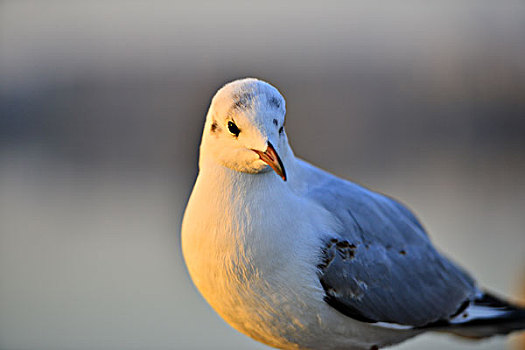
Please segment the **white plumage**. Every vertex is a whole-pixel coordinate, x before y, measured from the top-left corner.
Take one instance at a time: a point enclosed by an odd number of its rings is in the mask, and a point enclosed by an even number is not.
[[[185,260],[194,283],[208,302],[228,323],[241,332],[263,343],[282,349],[368,349],[397,343],[429,329],[442,329],[449,326],[446,322],[453,320],[455,326],[463,324],[457,312],[467,312],[482,295],[469,275],[436,252],[421,226],[409,210],[391,199],[335,177],[295,157],[289,145],[284,128],[285,100],[273,86],[255,79],[244,79],[225,85],[213,98],[205,123],[200,151],[199,174],[185,212],[182,229],[182,245]],[[519,326],[513,326],[475,335],[483,336],[507,332],[524,326],[522,318]],[[501,308],[494,315],[499,318],[512,312]]]

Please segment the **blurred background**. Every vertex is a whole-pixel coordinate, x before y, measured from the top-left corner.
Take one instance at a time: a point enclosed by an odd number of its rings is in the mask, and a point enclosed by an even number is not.
[[[317,2],[289,1],[232,2],[122,1],[0,0],[0,349],[267,349],[228,327],[201,298],[187,275],[180,249],[180,221],[196,175],[201,130],[211,97],[225,82],[247,76],[260,77],[278,87],[287,100],[287,131],[296,154],[332,172],[394,196],[415,210],[438,246],[475,275],[483,285],[497,293],[518,299],[525,275],[525,1],[373,1]],[[518,349],[517,337],[473,343],[441,335],[424,335],[395,349]]]

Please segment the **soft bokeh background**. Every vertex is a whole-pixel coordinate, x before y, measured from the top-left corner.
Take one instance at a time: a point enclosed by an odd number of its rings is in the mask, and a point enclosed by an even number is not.
[[[516,297],[525,275],[525,1],[360,1],[306,3],[302,1],[217,2],[135,1],[0,1],[0,349],[266,349],[228,327],[201,298],[188,278],[180,251],[180,221],[196,172],[201,128],[211,95],[225,82],[244,76],[260,77],[276,85],[287,98],[289,137],[297,154],[333,172],[399,198],[414,209],[429,230],[436,244],[477,276],[481,283],[497,293]],[[474,344],[442,335],[425,335],[396,349],[505,349],[512,344],[501,338]]]

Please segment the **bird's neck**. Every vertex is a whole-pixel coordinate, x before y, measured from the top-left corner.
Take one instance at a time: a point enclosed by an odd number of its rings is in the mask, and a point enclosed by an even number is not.
[[[236,171],[219,163],[213,159],[201,157],[199,164],[199,173],[196,185],[196,188],[217,200],[225,204],[230,203],[239,205],[238,201],[246,201],[252,199],[260,203],[269,198],[277,198],[291,192],[294,192],[297,186],[296,169],[296,161],[291,152],[292,157],[288,157],[285,161],[285,166],[288,177],[286,182],[272,170],[258,173],[248,173]]]
[[[225,193],[231,192],[262,190],[266,191],[281,190],[286,187],[287,183],[282,180],[274,171],[266,171],[258,173],[252,173],[240,172],[218,163],[212,159],[203,158],[200,162],[199,179],[203,180],[215,188],[207,190],[218,191]]]

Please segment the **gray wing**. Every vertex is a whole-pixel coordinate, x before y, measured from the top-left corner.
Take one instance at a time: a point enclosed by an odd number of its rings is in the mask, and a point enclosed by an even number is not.
[[[368,322],[384,322],[421,327],[455,316],[474,298],[477,290],[473,279],[464,271],[441,255],[433,246],[420,223],[407,208],[390,198],[329,174],[305,164],[314,181],[310,183],[307,195],[331,212],[341,222],[341,230],[325,238],[325,245],[320,250],[319,277],[326,294],[325,301],[339,311],[357,320]]]

